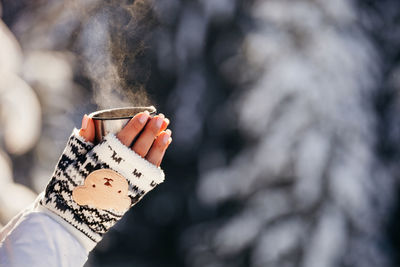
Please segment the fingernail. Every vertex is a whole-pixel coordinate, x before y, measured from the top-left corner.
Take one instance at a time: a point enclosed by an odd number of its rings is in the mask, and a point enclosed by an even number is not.
[[[161,128],[161,127],[163,123],[164,119],[160,117],[157,117],[156,122],[156,126],[157,128]]]
[[[89,116],[88,118],[87,114],[86,114],[83,116],[81,129],[84,130],[86,130],[88,125],[89,120]]]
[[[139,117],[139,121],[142,125],[143,124],[147,121],[148,117],[148,113],[147,115],[145,111],[143,115],[142,113]]]
[[[162,142],[165,144],[167,144],[169,140],[171,137],[172,131],[170,129],[166,129],[168,130],[165,130],[166,135],[165,133],[162,138]]]
[[[166,144],[170,145],[172,141],[172,137],[171,136],[168,140],[168,143]]]
[[[163,144],[167,144],[170,137],[170,135],[168,134],[164,134],[163,139],[162,140]]]
[[[151,115],[150,114],[148,110],[146,110],[143,112],[147,115]]]
[[[162,113],[159,113],[158,116],[164,119],[165,117],[166,116]]]

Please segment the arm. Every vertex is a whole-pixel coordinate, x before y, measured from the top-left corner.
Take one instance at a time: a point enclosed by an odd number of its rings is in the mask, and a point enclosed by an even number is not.
[[[90,118],[85,115],[80,132],[75,129],[58,163],[44,194],[41,194],[34,206],[23,212],[8,224],[1,232],[0,255],[0,266],[22,266],[28,263],[32,266],[82,266],[86,260],[88,254],[110,228],[122,217],[125,212],[158,184],[163,181],[163,173],[159,166],[166,150],[171,141],[171,130],[165,130],[169,122],[162,114],[150,119],[147,113],[141,113],[134,117],[117,136],[111,135],[107,136],[103,142],[95,146],[90,142],[94,139],[94,125]],[[144,129],[131,148],[127,146]],[[104,182],[104,173],[108,180]],[[106,191],[110,189],[115,191]]]
[[[66,228],[51,217],[42,212],[37,212],[32,209],[26,211],[15,221],[8,225],[10,228],[4,239],[0,245],[0,266],[27,266],[28,263],[31,266],[83,266],[87,259],[88,252],[82,245]]]

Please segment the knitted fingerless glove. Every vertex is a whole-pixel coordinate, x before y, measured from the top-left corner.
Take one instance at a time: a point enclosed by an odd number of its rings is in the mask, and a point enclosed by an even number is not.
[[[89,245],[89,250],[102,239],[103,235],[122,217],[127,210],[141,199],[145,194],[164,181],[164,174],[162,170],[149,162],[124,145],[112,134],[107,135],[102,142],[95,146],[80,136],[78,130],[75,128],[61,156],[43,196],[38,204],[55,214],[95,243]]]

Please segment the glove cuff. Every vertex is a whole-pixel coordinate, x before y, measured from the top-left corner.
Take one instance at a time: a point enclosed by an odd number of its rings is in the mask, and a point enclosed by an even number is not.
[[[143,191],[146,193],[151,190],[157,185],[163,182],[165,178],[164,173],[160,167],[157,167],[139,155],[130,148],[124,145],[112,134],[108,134],[100,144],[93,149],[93,152],[99,156],[99,160],[107,163],[111,169],[115,170],[127,179],[130,185],[138,187],[139,191]]]

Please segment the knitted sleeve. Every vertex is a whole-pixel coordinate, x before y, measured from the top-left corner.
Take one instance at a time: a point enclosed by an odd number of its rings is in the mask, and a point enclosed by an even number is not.
[[[43,196],[39,204],[56,215],[95,243],[99,242],[104,234],[122,217],[127,210],[141,199],[145,194],[164,181],[164,174],[162,170],[149,162],[124,145],[112,134],[107,135],[102,142],[95,146],[80,136],[75,128],[61,156]]]

